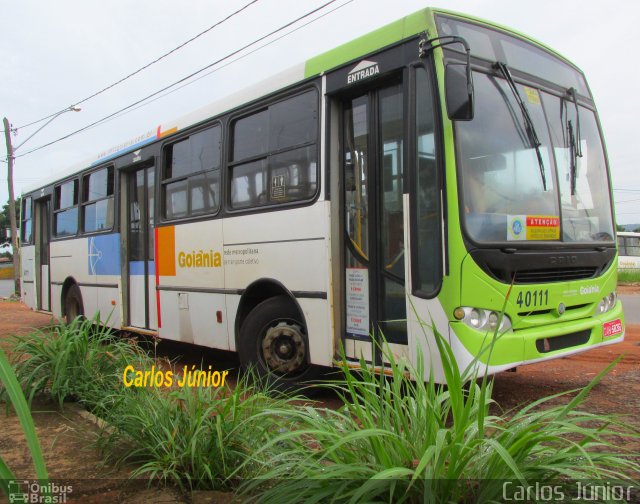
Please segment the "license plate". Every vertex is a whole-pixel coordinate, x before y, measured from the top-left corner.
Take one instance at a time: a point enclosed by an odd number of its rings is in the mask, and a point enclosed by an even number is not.
[[[603,337],[610,337],[615,336],[622,333],[623,327],[622,329],[622,324],[620,319],[618,319],[613,321],[607,322],[603,324]]]

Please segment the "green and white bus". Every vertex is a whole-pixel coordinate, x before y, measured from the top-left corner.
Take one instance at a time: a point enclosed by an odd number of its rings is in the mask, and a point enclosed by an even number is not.
[[[22,196],[22,298],[28,306],[66,318],[97,313],[112,327],[239,353],[241,363],[280,374],[291,385],[314,376],[319,366],[334,366],[341,344],[355,366],[361,356],[385,369],[376,341],[384,339],[392,353],[415,361],[421,346],[436,380],[443,380],[430,323],[448,339],[462,370],[478,357],[481,375],[622,341],[625,321],[616,293],[616,245],[609,170],[596,109],[583,73],[561,55],[519,33],[471,17],[435,9],[421,10],[171,123],[159,125]],[[482,351],[496,330],[501,334],[490,353]]]

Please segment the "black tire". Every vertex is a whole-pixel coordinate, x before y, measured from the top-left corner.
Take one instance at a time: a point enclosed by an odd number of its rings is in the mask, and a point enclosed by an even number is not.
[[[78,317],[84,317],[84,311],[81,292],[79,288],[75,283],[69,287],[64,300],[64,309],[65,322],[69,324]]]
[[[301,320],[300,314],[291,300],[284,295],[267,299],[256,306],[247,316],[240,329],[238,341],[238,352],[241,365],[244,369],[252,369],[260,380],[271,384],[279,390],[294,390],[302,387],[320,376],[321,368],[310,364],[306,326]]]

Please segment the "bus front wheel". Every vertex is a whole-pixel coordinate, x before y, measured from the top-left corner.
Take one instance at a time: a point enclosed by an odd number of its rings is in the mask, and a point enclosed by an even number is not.
[[[280,389],[295,389],[307,381],[317,378],[317,368],[309,364],[308,355],[306,329],[294,304],[285,296],[278,296],[267,299],[256,306],[247,316],[241,327],[238,342],[239,361],[244,369],[253,369],[259,379],[267,380]]]

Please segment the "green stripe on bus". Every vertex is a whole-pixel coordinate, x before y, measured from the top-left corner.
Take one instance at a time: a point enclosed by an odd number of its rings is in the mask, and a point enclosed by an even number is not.
[[[429,9],[424,9],[417,12],[333,49],[308,60],[305,65],[305,78],[315,76],[372,52],[378,51],[382,48],[388,46],[425,31],[431,23],[433,10]]]

